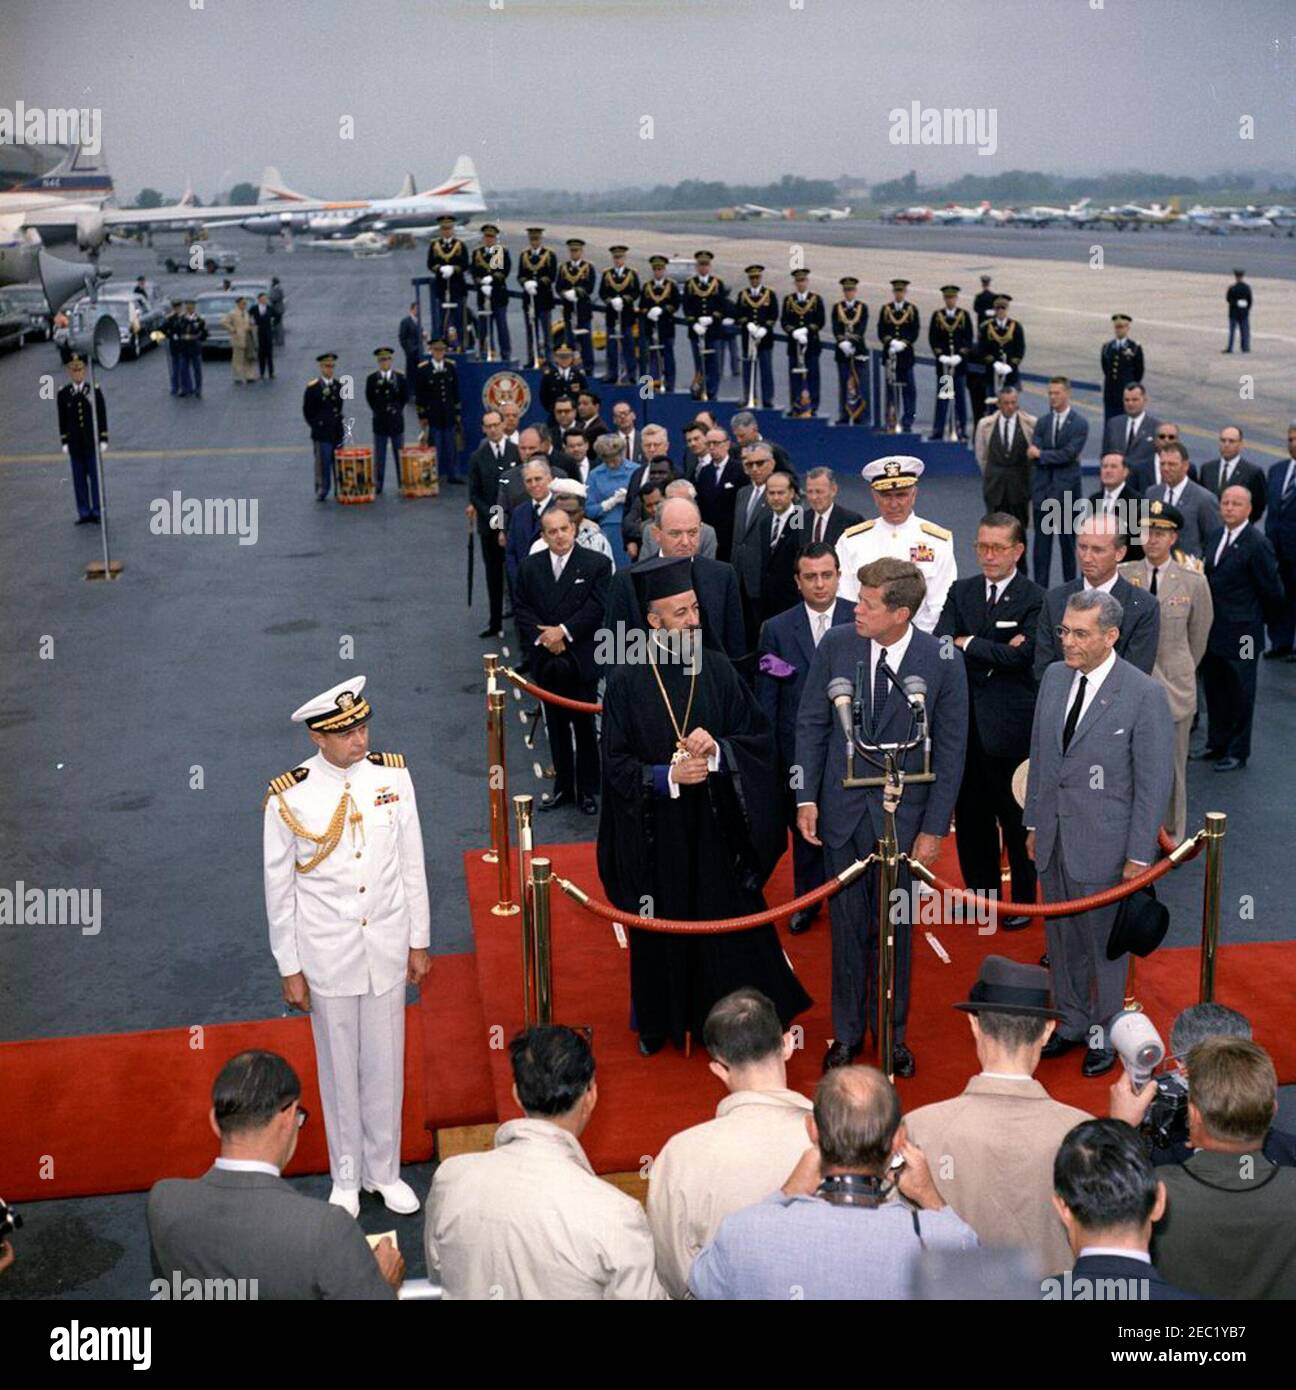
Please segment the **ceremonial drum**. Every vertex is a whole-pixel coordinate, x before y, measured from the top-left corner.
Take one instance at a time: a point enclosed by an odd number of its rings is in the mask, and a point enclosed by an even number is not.
[[[335,469],[336,473],[335,494],[338,502],[344,504],[356,504],[371,503],[375,500],[375,487],[372,449],[368,447],[338,448],[335,453]]]
[[[433,446],[403,446],[400,451],[400,492],[403,497],[410,498],[430,497],[439,495],[439,485],[436,450]]]

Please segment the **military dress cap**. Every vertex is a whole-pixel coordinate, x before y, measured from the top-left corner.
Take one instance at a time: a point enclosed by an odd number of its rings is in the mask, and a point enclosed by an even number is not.
[[[995,308],[1003,308],[1008,306],[1012,300],[1012,295],[1000,294],[995,298],[994,305]]]
[[[192,299],[185,299],[184,302],[184,307],[189,308],[196,307],[196,300]]]
[[[809,268],[804,267],[792,270],[792,279],[797,280],[808,278],[811,272]]]
[[[899,278],[895,278],[890,281],[891,288],[894,290],[907,288],[911,282],[907,279]]]
[[[983,960],[976,980],[969,991],[968,999],[952,1006],[959,1010],[976,1014],[983,1010],[992,1012],[1046,1019],[1061,1019],[1062,1013],[1051,1005],[1049,971],[1041,966],[1015,962],[999,955],[989,955]]]
[[[1147,524],[1151,527],[1178,531],[1184,529],[1185,519],[1181,510],[1172,504],[1155,499],[1149,505]]]
[[[320,364],[334,364],[337,360],[337,354],[332,352],[326,352],[318,355],[315,360]]]
[[[962,291],[958,285],[948,284],[941,287],[940,293],[945,296],[958,294]]]
[[[437,219],[438,224],[454,223],[455,219],[453,215],[448,213],[440,215]]]
[[[499,227],[492,223],[487,223],[482,225],[480,230],[484,234],[488,234],[499,235]]]
[[[585,240],[575,237],[567,238],[565,243],[568,248],[583,248],[586,244]]]
[[[889,491],[916,486],[925,469],[924,461],[912,456],[889,456],[870,461],[862,470],[862,476],[875,491]]]
[[[765,269],[764,265],[754,263],[745,267],[744,273],[750,275],[764,273]]]
[[[614,245],[609,248],[609,253],[613,255],[625,255],[628,251],[628,247],[624,245]]]
[[[529,227],[525,229],[528,236],[542,236],[546,228],[541,227]]]
[[[373,354],[377,359],[388,358],[392,358],[395,350],[387,346],[376,348]]]
[[[573,350],[568,344],[561,344],[554,349],[554,357],[568,357],[573,356]]]
[[[839,281],[840,286],[844,288],[856,288],[859,283],[858,277],[850,276],[844,276]]]
[[[183,303],[182,299],[176,298],[170,299],[170,305],[172,308],[181,307]]]
[[[654,254],[648,258],[649,264],[653,266],[663,266],[669,263],[669,259],[667,256],[660,254]]]
[[[440,347],[448,347],[445,337],[439,336],[429,340],[429,348]]]
[[[1232,273],[1238,277],[1244,276],[1246,272],[1245,273],[1245,269],[1235,268]]]
[[[714,260],[714,254],[709,250],[704,249],[694,252],[694,261],[704,260],[710,262]]]
[[[550,485],[550,492],[557,497],[569,496],[584,499],[587,495],[586,485],[576,478],[554,478]]]
[[[68,358],[67,367],[79,366],[84,367],[86,364],[84,358],[78,354],[74,353]]]
[[[372,715],[371,706],[361,695],[366,683],[366,676],[358,675],[338,684],[303,704],[291,716],[293,722],[304,723],[313,731],[323,733],[343,732],[367,723]]]
[[[1132,319],[1130,315],[1122,313],[1114,313],[1111,317],[1112,323],[1131,323]]]
[[[989,285],[992,280],[992,275],[983,273],[980,277],[980,282],[984,285]]]
[[[691,559],[657,556],[633,566],[630,571],[640,600],[645,610],[651,602],[693,590],[694,584]]]

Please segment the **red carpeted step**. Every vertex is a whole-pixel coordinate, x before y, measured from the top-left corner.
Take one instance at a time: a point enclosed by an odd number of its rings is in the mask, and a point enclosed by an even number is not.
[[[208,1124],[211,1085],[224,1062],[243,1049],[264,1048],[284,1054],[300,1075],[310,1122],[303,1128],[289,1174],[327,1171],[327,1154],[309,1020],[295,1017],[166,1030],[48,1039],[0,1044],[0,1103],[4,1138],[0,1146],[0,1195],[15,1202],[145,1189],[162,1176],[197,1176],[209,1167],[218,1147]],[[409,1163],[430,1158],[434,1128],[496,1119],[473,954],[436,957],[419,1006],[408,1007],[402,1158]]]
[[[628,952],[618,947],[611,924],[589,915],[555,888],[552,899],[555,1018],[564,1023],[593,1025],[600,1101],[582,1142],[598,1172],[639,1170],[673,1132],[712,1116],[724,1091],[708,1070],[699,1039],[689,1059],[669,1046],[651,1059],[640,1058],[629,1024]],[[917,1058],[917,1076],[898,1084],[908,1109],[958,1093],[978,1067],[966,1015],[951,1006],[965,996],[986,953],[1035,962],[1044,948],[1042,923],[1017,933],[979,933],[976,925],[922,925],[916,935],[908,1041]],[[1296,1044],[1283,1024],[1296,982],[1296,946],[1288,942],[1224,946],[1219,957],[1217,998],[1246,1012],[1284,1082],[1296,1079]],[[520,918],[493,917],[494,869],[470,853],[464,863],[478,949],[478,975],[485,1018],[508,1036],[521,1025]],[[814,1089],[830,1034],[830,935],[826,910],[808,933],[793,937],[783,932],[784,948],[816,1004],[798,1020],[804,1041],[789,1065],[790,1084],[808,1093]],[[1198,952],[1187,949],[1162,950],[1137,966],[1136,993],[1164,1037],[1175,1014],[1197,998]],[[1111,1077],[1088,1081],[1080,1075],[1077,1053],[1042,1064],[1038,1076],[1057,1099],[1105,1115]],[[601,896],[592,844],[544,845],[557,873]],[[515,1117],[507,1050],[489,1054],[500,1119]],[[784,856],[767,889],[770,902],[788,901],[792,895],[790,856]],[[947,842],[935,871],[950,881],[961,882],[952,840]],[[944,964],[924,938],[930,930],[951,959]],[[1177,872],[1201,873],[1198,865]]]

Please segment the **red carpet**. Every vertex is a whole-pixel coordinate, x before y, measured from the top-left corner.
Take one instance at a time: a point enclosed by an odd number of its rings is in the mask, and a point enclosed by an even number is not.
[[[242,1049],[267,1048],[285,1055],[300,1075],[311,1120],[302,1131],[290,1174],[327,1171],[328,1163],[309,1020],[293,1017],[206,1026],[201,1030],[173,1029],[0,1044],[0,1102],[4,1137],[0,1149],[0,1195],[17,1202],[144,1189],[163,1176],[197,1176],[208,1168],[218,1149],[207,1120],[212,1082],[225,1062]],[[434,1128],[492,1120],[496,1117],[473,954],[435,957],[418,1006],[408,1007],[402,1158],[409,1163],[431,1157]]]
[[[555,888],[552,903],[555,1018],[565,1023],[593,1025],[600,1102],[582,1142],[599,1172],[637,1170],[675,1131],[710,1117],[724,1092],[709,1072],[699,1043],[689,1059],[669,1047],[651,1059],[640,1058],[629,1024],[628,952],[618,946],[611,925],[588,914]],[[916,1078],[898,1083],[906,1109],[958,1093],[978,1066],[966,1017],[950,1006],[965,997],[983,956],[994,952],[1025,961],[1036,961],[1043,948],[1043,924],[1018,933],[979,936],[974,926],[947,925],[932,929],[952,960],[944,965],[921,936],[916,939],[908,1041],[918,1061]],[[1296,987],[1296,945],[1286,942],[1224,946],[1217,966],[1217,998],[1244,1011],[1253,1022],[1257,1038],[1273,1055],[1281,1083],[1296,1080],[1296,1044],[1285,1024]],[[478,976],[486,1019],[503,1025],[506,1037],[521,1025],[520,918],[494,918],[494,868],[467,854],[465,862],[478,951]],[[830,940],[825,913],[808,934],[794,937],[782,932],[784,947],[816,1005],[799,1019],[805,1043],[790,1063],[790,1082],[796,1089],[812,1092],[830,1034]],[[1197,998],[1198,952],[1173,948],[1137,964],[1136,994],[1165,1037],[1176,1012]],[[1041,1064],[1039,1078],[1057,1099],[1105,1115],[1110,1079],[1084,1080],[1075,1054]],[[592,893],[600,893],[592,844],[541,846],[558,872]],[[494,1050],[489,1057],[500,1118],[515,1117],[507,1050]],[[782,902],[792,898],[790,857],[785,856],[769,885],[767,898]],[[961,883],[952,842],[936,867],[942,877]],[[1200,875],[1200,864],[1175,871]]]

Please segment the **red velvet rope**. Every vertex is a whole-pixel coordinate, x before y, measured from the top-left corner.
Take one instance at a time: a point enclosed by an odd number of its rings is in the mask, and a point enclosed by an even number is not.
[[[579,712],[600,713],[603,707],[601,703],[593,703],[576,700],[546,690],[532,683],[511,669],[504,666],[499,672],[521,689],[544,701]]]

